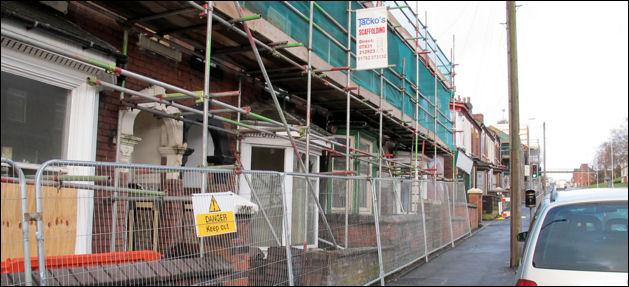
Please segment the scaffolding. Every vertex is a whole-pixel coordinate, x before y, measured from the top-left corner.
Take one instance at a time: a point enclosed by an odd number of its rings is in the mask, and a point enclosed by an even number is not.
[[[206,34],[204,86],[203,91],[191,91],[129,71],[123,67],[114,66],[74,54],[61,49],[25,38],[11,32],[3,30],[4,35],[29,44],[40,46],[66,57],[96,66],[116,75],[132,78],[162,87],[175,93],[158,96],[151,96],[126,88],[124,80],[120,86],[110,84],[93,78],[88,80],[91,85],[98,85],[120,92],[121,103],[125,106],[153,113],[157,115],[203,126],[203,166],[207,166],[207,152],[208,128],[236,135],[239,142],[243,132],[254,131],[289,140],[295,151],[300,165],[304,171],[311,172],[306,167],[308,163],[311,146],[315,145],[326,150],[346,157],[346,174],[350,174],[350,157],[359,161],[365,161],[378,166],[378,174],[383,175],[383,161],[390,172],[400,168],[407,169],[416,179],[421,174],[434,174],[434,169],[423,169],[419,168],[420,140],[424,141],[430,138],[419,132],[420,111],[434,118],[432,140],[435,159],[437,154],[439,127],[453,123],[439,110],[438,85],[440,76],[447,80],[444,74],[449,75],[451,83],[453,82],[453,66],[439,56],[443,54],[427,31],[427,25],[421,25],[418,16],[411,10],[406,1],[401,6],[397,2],[388,10],[397,10],[410,22],[411,18],[415,19],[414,27],[415,38],[405,39],[398,29],[403,25],[393,25],[389,20],[388,28],[400,37],[407,46],[412,39],[416,69],[416,85],[406,78],[406,58],[402,58],[402,74],[396,73],[394,64],[380,70],[377,74],[380,80],[379,104],[375,105],[368,102],[360,95],[360,87],[351,85],[353,76],[352,61],[355,56],[351,49],[354,38],[351,33],[352,11],[352,1],[348,1],[347,29],[333,18],[321,5],[315,2],[310,2],[309,17],[304,15],[287,1],[281,3],[289,9],[308,21],[308,56],[307,65],[302,65],[278,52],[282,49],[303,45],[299,43],[288,43],[281,45],[270,46],[253,37],[246,22],[260,18],[260,14],[244,16],[240,4],[233,2],[241,18],[227,21],[213,12],[212,0],[202,6],[193,1],[187,1],[191,7],[200,11],[207,20]],[[253,112],[248,108],[241,107],[241,87],[239,82],[239,90],[216,93],[210,93],[210,64],[215,62],[225,67],[229,66],[222,60],[210,57],[211,46],[212,20],[227,27],[244,37],[248,38],[260,65],[260,69],[265,79],[265,88],[272,96],[281,122],[269,118]],[[278,90],[274,90],[257,50],[267,50],[293,66],[292,69],[307,75],[308,84],[307,88],[306,129],[288,125],[284,113],[277,99]],[[312,131],[311,124],[311,95],[313,78],[317,79],[328,87],[346,94],[346,133],[345,144],[333,140]],[[353,148],[350,143],[350,108],[352,102],[358,103],[379,115],[378,153]],[[388,158],[383,151],[383,117],[413,134],[414,142],[411,146],[411,162],[404,163]],[[326,69],[312,69],[312,35],[315,29],[344,50],[347,56],[345,65]],[[383,101],[386,96],[385,82],[402,95],[402,108],[399,120],[383,109]],[[347,35],[347,46],[343,45],[331,35],[314,22],[315,10]],[[189,114],[203,115],[202,123],[187,119],[186,114],[172,115],[138,105],[147,101],[175,107]],[[420,92],[420,62],[431,72],[434,79],[434,98],[431,100]],[[277,135],[277,128],[257,127],[246,123],[241,119],[242,115],[279,127],[284,127],[287,135]],[[326,79],[329,72],[345,72],[347,81],[344,88]],[[415,106],[413,129],[405,122],[406,96]],[[178,103],[186,98],[204,102],[202,111]],[[207,125],[208,117],[236,126],[233,130]],[[295,141],[306,142],[306,163],[299,157]],[[238,96],[238,106],[232,106],[216,99],[223,96]],[[385,77],[385,73],[391,74],[402,80],[399,88]],[[344,148],[345,152],[338,151],[316,142],[311,139],[321,140],[327,144]],[[425,101],[435,107],[431,115],[419,102]],[[217,115],[222,112],[236,112],[236,120]],[[123,53],[126,54],[129,28],[125,28]],[[173,12],[157,14],[153,17],[172,15]],[[302,137],[295,139],[291,132],[298,132]],[[176,42],[153,34],[172,44]],[[208,110],[209,105],[223,109]],[[133,22],[137,23],[151,18],[146,17]],[[237,27],[234,23],[241,23],[244,29]],[[423,50],[419,44],[421,38],[424,42]],[[241,71],[237,71],[241,78],[246,75]],[[447,87],[453,93],[453,84]],[[183,13],[190,9],[184,9],[176,12]],[[446,118],[446,124],[442,123],[441,117]],[[423,146],[421,152],[423,162],[424,150]],[[414,98],[409,92],[415,90]]]
[[[203,91],[192,91],[130,71],[124,65],[120,67],[101,62],[28,38],[7,30],[2,30],[2,35],[35,46],[41,47],[65,57],[101,68],[107,72],[159,86],[172,93],[161,95],[150,95],[127,88],[124,79],[119,86],[94,78],[89,78],[87,83],[119,92],[122,105],[202,127],[202,167],[208,167],[207,156],[208,128],[237,136],[236,153],[237,163],[227,168],[244,169],[239,157],[241,137],[249,132],[257,132],[290,141],[297,161],[303,173],[311,173],[309,166],[311,147],[316,146],[335,156],[345,156],[345,175],[355,175],[350,166],[351,160],[368,162],[378,167],[378,177],[383,177],[385,167],[390,175],[408,175],[418,179],[420,175],[431,174],[435,188],[437,178],[436,165],[439,134],[440,127],[452,133],[452,141],[455,142],[455,130],[448,127],[454,122],[440,110],[439,87],[448,89],[451,100],[454,90],[454,65],[442,58],[443,54],[427,30],[427,25],[420,23],[418,15],[411,9],[405,0],[403,6],[396,3],[387,10],[398,10],[412,25],[413,29],[405,33],[415,33],[415,38],[406,38],[398,29],[407,29],[389,21],[388,27],[412,52],[415,62],[415,83],[407,78],[406,57],[402,57],[401,74],[394,69],[398,65],[392,65],[372,71],[378,77],[380,84],[377,105],[367,101],[360,95],[361,81],[353,74],[352,61],[356,56],[352,51],[352,14],[357,8],[352,1],[347,1],[347,29],[318,3],[309,0],[309,16],[305,15],[286,0],[280,3],[308,22],[307,64],[303,65],[282,54],[283,49],[304,45],[301,43],[282,43],[274,45],[267,44],[255,38],[247,22],[260,18],[262,14],[244,15],[244,9],[237,1],[233,2],[239,18],[227,20],[213,12],[213,1],[208,1],[202,6],[193,1],[187,1],[192,8],[175,11],[182,14],[191,9],[199,10],[206,21],[206,43],[204,56],[197,52],[192,54],[205,58]],[[280,121],[255,113],[248,107],[242,107],[242,80],[247,74],[242,71],[234,70],[230,62],[211,57],[212,31],[213,20],[248,40],[264,80],[261,84],[271,96]],[[259,51],[268,51],[292,66],[283,70],[296,71],[307,77],[305,128],[289,125],[278,99],[282,92],[274,88]],[[345,144],[313,131],[311,119],[313,78],[346,96]],[[353,148],[350,139],[352,101],[378,114],[378,144],[377,153],[359,149],[358,143]],[[391,158],[383,151],[384,118],[412,134],[409,162],[405,163]],[[315,30],[342,49],[347,57],[344,65],[315,69],[312,64],[313,34]],[[210,92],[210,65],[216,63],[239,74],[238,91]],[[433,117],[432,143],[435,168],[420,168],[420,158],[424,162],[425,142],[431,138],[420,133],[420,117],[421,113]],[[401,106],[399,119],[383,108],[388,93],[385,89],[385,83],[401,96]],[[343,45],[334,36],[314,22],[316,11],[347,35],[347,45]],[[432,74],[434,93],[433,99],[420,91],[420,64]],[[306,184],[335,248],[340,248],[331,230],[312,184],[307,179]],[[178,114],[169,114],[140,104],[149,102],[172,106],[184,112]],[[345,209],[345,245],[341,248],[347,248],[350,185],[346,180]],[[329,80],[329,73],[345,73],[346,82],[344,87]],[[192,100],[203,103],[203,109],[199,110],[186,105],[181,101]],[[235,128],[221,128],[209,124],[208,119],[216,119]],[[405,121],[408,107],[411,111],[414,103],[413,129]],[[220,101],[216,98],[237,96],[237,106]],[[129,28],[124,29],[123,54],[127,54],[128,34]],[[301,158],[297,141],[305,143],[305,159]],[[260,121],[269,125],[251,124],[242,119],[243,116]],[[150,32],[149,34],[175,46],[180,44]],[[218,113],[236,112],[236,120],[218,115]],[[381,281],[384,277],[381,250],[379,253]],[[206,193],[208,182],[204,176],[200,190]],[[202,121],[187,119],[188,115],[202,116]],[[202,258],[204,245],[202,239],[199,243],[199,253]],[[433,106],[432,116],[422,102]],[[308,210],[304,210],[304,224],[308,224]],[[287,258],[291,257],[290,248],[286,248]],[[344,148],[344,152],[334,149],[329,146]],[[454,157],[455,146],[451,152],[443,149]],[[304,228],[304,240],[307,241],[307,230]],[[174,10],[169,13],[162,13],[158,16],[171,15]],[[295,138],[292,132],[297,132],[301,137]],[[386,78],[387,73],[398,80]],[[287,135],[277,134],[281,129]],[[420,195],[421,206],[423,211],[423,199]],[[420,39],[425,43],[421,49]],[[424,236],[424,244],[427,249],[427,242]],[[421,152],[419,145],[420,139],[422,143]],[[236,23],[241,24],[243,28],[239,28]],[[323,141],[325,145],[313,140]],[[353,87],[352,80],[357,84]]]

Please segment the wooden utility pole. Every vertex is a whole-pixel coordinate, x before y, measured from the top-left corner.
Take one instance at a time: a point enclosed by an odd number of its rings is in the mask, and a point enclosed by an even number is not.
[[[519,117],[519,104],[517,54],[516,23],[515,10],[515,1],[507,1],[507,23],[508,39],[509,93],[510,153],[511,161],[510,165],[511,187],[511,210],[510,247],[510,264],[511,268],[517,267],[520,254],[519,245],[517,240],[517,236],[521,229],[521,202],[520,191],[521,187],[520,178],[521,173],[520,168],[521,163],[520,156],[521,150],[520,146]]]

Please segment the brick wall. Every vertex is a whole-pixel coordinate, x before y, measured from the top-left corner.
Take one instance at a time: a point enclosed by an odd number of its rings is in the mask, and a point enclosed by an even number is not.
[[[184,53],[180,63],[137,47],[138,33],[132,30],[129,32],[128,51],[128,59],[127,70],[192,91],[198,91],[203,89],[203,78],[204,72],[193,69],[190,64],[191,56]],[[114,142],[118,121],[118,111],[121,107],[119,92],[104,91],[100,93],[96,160],[113,162],[116,158],[115,152],[116,146]],[[68,18],[86,31],[103,40],[122,51],[123,41],[123,28],[113,20],[106,17],[84,6],[78,2],[70,2],[68,9]],[[238,86],[239,76],[235,74],[212,69],[211,74],[210,92],[237,90]],[[255,101],[263,91],[259,84],[255,84],[250,80],[246,79],[242,81],[243,107]],[[126,78],[126,87],[133,90],[141,90],[151,86],[151,84],[134,79]],[[218,100],[237,107],[237,97],[223,97]],[[230,150],[235,151],[236,138],[229,136]],[[221,116],[233,119],[237,118],[235,113],[222,113]],[[181,103],[190,106],[195,103],[192,99]],[[224,124],[224,128],[236,128],[231,124]]]
[[[474,225],[478,226],[482,219],[483,208],[482,210],[483,203],[482,198],[482,194],[478,193],[469,193],[469,203],[476,206],[476,210],[475,208],[476,213],[473,217],[476,218],[476,224]]]
[[[470,223],[471,230],[474,230],[478,228],[479,227],[479,223],[478,210],[477,212],[478,207],[477,206],[472,204],[468,204],[469,223]]]

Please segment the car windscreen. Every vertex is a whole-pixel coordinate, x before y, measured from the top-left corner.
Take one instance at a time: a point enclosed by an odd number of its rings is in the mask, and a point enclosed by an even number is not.
[[[627,224],[627,201],[614,201],[557,206],[549,210],[542,224],[535,249],[533,260],[533,266],[537,268],[569,270],[615,272],[627,272],[628,261],[627,250],[628,237]]]

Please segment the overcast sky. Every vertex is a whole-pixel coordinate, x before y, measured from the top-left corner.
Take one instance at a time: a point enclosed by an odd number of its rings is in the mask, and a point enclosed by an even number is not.
[[[516,18],[518,47],[520,124],[525,127],[528,122],[531,128],[531,140],[543,146],[542,123],[546,123],[547,166],[549,170],[578,168],[581,163],[591,163],[597,148],[602,142],[610,138],[612,129],[619,128],[628,114],[628,42],[627,38],[628,30],[627,2],[518,2]],[[455,35],[454,59],[457,64],[455,82],[458,95],[471,98],[474,113],[484,113],[486,125],[491,125],[504,118],[508,118],[508,112],[506,8],[506,2],[444,2],[418,1],[420,20],[424,21],[426,13],[428,30],[449,58]],[[570,174],[554,174],[548,176],[570,179]],[[415,1],[409,1],[410,6],[415,10]]]

